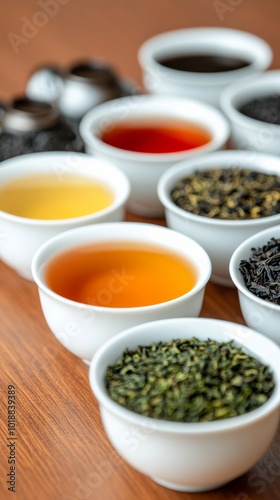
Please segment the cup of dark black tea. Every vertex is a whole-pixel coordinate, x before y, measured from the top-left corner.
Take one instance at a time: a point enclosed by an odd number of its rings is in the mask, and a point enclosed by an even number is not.
[[[176,30],[160,34],[144,42],[139,50],[138,57],[142,69],[144,86],[151,93],[178,95],[201,100],[215,105],[219,105],[219,97],[222,90],[230,84],[240,79],[245,79],[263,72],[269,67],[272,59],[272,52],[270,47],[265,41],[254,35],[243,31],[226,28],[204,28],[197,28]]]

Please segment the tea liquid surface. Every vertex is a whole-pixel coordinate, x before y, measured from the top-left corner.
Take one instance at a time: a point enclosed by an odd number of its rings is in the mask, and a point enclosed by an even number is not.
[[[0,210],[20,217],[44,220],[51,220],[73,218],[90,214],[106,208],[113,202],[113,195],[106,186],[95,182],[95,180],[88,177],[67,174],[58,176],[54,173],[52,174],[39,174],[27,176],[8,182],[0,186]]]
[[[247,60],[235,57],[213,54],[180,54],[158,59],[158,62],[162,65],[168,68],[187,72],[208,73],[225,72],[243,68],[251,64]]]
[[[53,291],[64,297],[77,302],[105,307],[118,308],[147,306],[171,300],[183,295],[193,288],[197,279],[197,272],[193,265],[175,254],[164,252],[155,247],[137,246],[128,243],[122,245],[98,246],[94,244],[85,245],[61,253],[53,257],[46,265],[44,273],[47,284]]]
[[[166,153],[171,153],[185,151],[205,145],[211,140],[211,134],[205,129],[195,123],[190,123],[183,120],[174,120],[162,117],[161,121],[154,121],[148,118],[146,122],[139,120],[124,120],[118,123],[113,124],[109,127],[101,131],[100,138],[103,142],[109,145],[120,149],[142,153],[153,153],[157,154]]]

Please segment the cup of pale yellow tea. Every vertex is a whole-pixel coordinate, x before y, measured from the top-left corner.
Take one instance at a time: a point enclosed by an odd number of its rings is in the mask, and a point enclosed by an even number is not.
[[[124,217],[126,203],[130,190],[129,182],[124,174],[108,162],[82,154],[76,153],[54,152],[56,153],[36,153],[13,158],[1,163],[0,176],[0,256],[3,262],[15,269],[19,274],[28,279],[32,279],[31,268],[31,262],[35,252],[46,240],[64,231],[78,226],[103,222],[121,221]]]
[[[202,305],[205,287],[211,273],[210,259],[201,246],[191,239],[170,229],[153,224],[122,222],[115,222],[76,228],[56,236],[41,246],[35,254],[32,264],[33,277],[38,286],[43,313],[50,328],[59,341],[71,352],[86,362],[90,362],[97,349],[107,340],[126,328],[148,321],[179,316],[198,316]]]

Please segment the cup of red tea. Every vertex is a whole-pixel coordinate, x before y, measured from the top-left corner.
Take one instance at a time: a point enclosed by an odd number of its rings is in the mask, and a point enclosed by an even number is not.
[[[51,330],[58,340],[72,353],[89,363],[98,348],[107,340],[127,328],[144,322],[171,317],[198,316],[202,306],[205,288],[211,273],[211,263],[206,251],[197,243],[186,236],[165,227],[152,224],[123,222],[117,223],[106,222],[82,227],[67,231],[56,236],[41,246],[33,258],[32,271],[34,279],[38,286],[41,303],[45,318]]]
[[[171,31],[159,34],[145,41],[141,46],[138,53],[139,62],[142,69],[144,86],[150,93],[174,95],[197,99],[218,106],[221,92],[229,85],[239,80],[245,80],[265,71],[269,66],[272,60],[272,50],[266,41],[248,32],[227,28],[198,27]]]
[[[220,111],[211,106],[201,102],[175,97],[143,95],[120,98],[101,104],[87,113],[82,120],[80,126],[80,132],[85,144],[86,152],[101,158],[109,160],[121,169],[130,180],[131,192],[128,202],[128,208],[131,212],[148,217],[163,217],[164,213],[163,207],[157,195],[157,184],[162,174],[172,165],[182,160],[190,157],[225,148],[230,132],[228,123]]]

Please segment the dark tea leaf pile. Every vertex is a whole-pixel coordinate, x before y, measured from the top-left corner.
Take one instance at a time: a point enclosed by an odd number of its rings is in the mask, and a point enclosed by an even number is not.
[[[266,402],[274,390],[274,380],[269,368],[234,345],[233,341],[219,343],[210,339],[203,341],[193,337],[189,339],[175,339],[165,343],[161,342],[146,346],[140,346],[135,350],[126,349],[121,357],[108,367],[105,379],[108,392],[111,398],[119,404],[128,409],[139,414],[157,419],[181,422],[202,422],[230,418],[252,411]]]
[[[84,144],[78,133],[66,121],[61,119],[60,121],[50,128],[22,133],[17,133],[5,131],[0,134],[0,162],[16,156],[37,152],[58,151],[67,151],[84,152]]]
[[[252,248],[252,256],[247,260],[242,260],[239,265],[239,269],[243,277],[246,286],[251,293],[268,302],[272,302],[276,304],[280,305],[280,239],[271,238],[264,247]]]
[[[241,113],[253,119],[264,122],[279,125],[280,123],[280,94],[275,94],[273,95],[263,96],[249,101],[249,102],[243,104],[239,109]]]
[[[280,177],[276,175],[259,172],[244,168],[234,167],[224,169],[214,168],[198,171],[178,181],[171,192],[171,199],[180,208],[193,214],[213,218],[231,220],[254,219],[270,216],[280,213]]]

